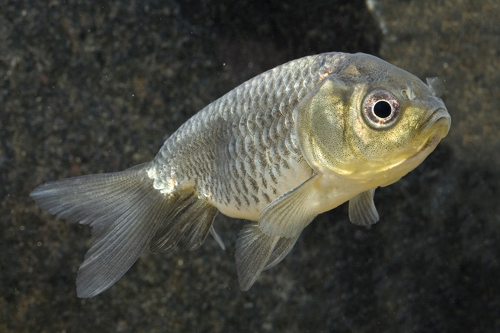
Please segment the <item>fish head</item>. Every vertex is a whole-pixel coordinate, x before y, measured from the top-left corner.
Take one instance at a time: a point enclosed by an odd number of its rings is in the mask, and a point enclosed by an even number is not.
[[[392,184],[420,164],[436,147],[440,140],[446,136],[450,128],[451,118],[443,102],[436,93],[441,84],[437,79],[431,79],[432,84],[427,85],[415,76],[378,58],[363,54],[354,54],[343,68],[331,74],[318,84],[318,88],[301,102],[295,111],[296,127],[302,152],[310,165],[319,173],[340,175],[368,188]]]

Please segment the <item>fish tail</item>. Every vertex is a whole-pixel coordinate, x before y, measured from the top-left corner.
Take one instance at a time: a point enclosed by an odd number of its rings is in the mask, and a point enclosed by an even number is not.
[[[195,200],[193,194],[179,195],[181,194],[166,195],[154,189],[152,179],[147,176],[147,164],[143,164],[121,172],[83,176],[50,182],[39,186],[30,195],[41,208],[70,222],[90,225],[93,241],[78,272],[77,281],[77,295],[83,298],[92,297],[106,290],[119,280],[134,263],[159,230],[164,234],[169,230],[166,225],[172,227],[170,231],[169,243],[181,241],[186,248],[193,249],[202,243],[210,229],[217,210],[202,200]],[[188,222],[185,218],[179,221],[186,209],[190,212],[190,217],[201,223],[197,225]],[[194,212],[188,208],[193,205],[197,207]]]
[[[279,263],[291,250],[295,244],[300,234],[298,236],[290,238],[264,234],[260,229],[257,223],[245,225],[239,234],[236,246],[236,251],[235,256],[240,287],[244,291],[250,289],[262,271],[271,268]]]

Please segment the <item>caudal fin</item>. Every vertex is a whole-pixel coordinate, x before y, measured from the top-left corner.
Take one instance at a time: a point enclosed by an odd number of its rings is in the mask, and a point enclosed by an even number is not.
[[[80,298],[92,297],[106,290],[122,277],[138,258],[151,240],[157,229],[167,218],[177,199],[168,197],[153,188],[153,180],[148,177],[146,169],[147,164],[143,164],[121,172],[91,175],[60,180],[44,184],[38,187],[30,195],[41,208],[73,223],[87,224],[91,226],[93,242],[78,272],[77,283],[77,293]]]

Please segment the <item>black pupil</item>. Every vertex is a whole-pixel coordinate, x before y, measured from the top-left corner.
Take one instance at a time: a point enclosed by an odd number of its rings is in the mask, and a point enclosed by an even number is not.
[[[373,107],[373,111],[376,116],[380,118],[386,118],[390,116],[392,111],[391,105],[386,101],[382,100],[375,103],[375,105]]]

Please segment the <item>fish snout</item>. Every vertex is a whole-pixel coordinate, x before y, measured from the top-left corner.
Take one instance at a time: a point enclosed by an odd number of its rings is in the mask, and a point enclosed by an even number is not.
[[[433,110],[430,115],[426,120],[423,129],[424,133],[440,133],[441,138],[443,138],[448,134],[451,124],[451,118],[443,102],[442,104]]]

